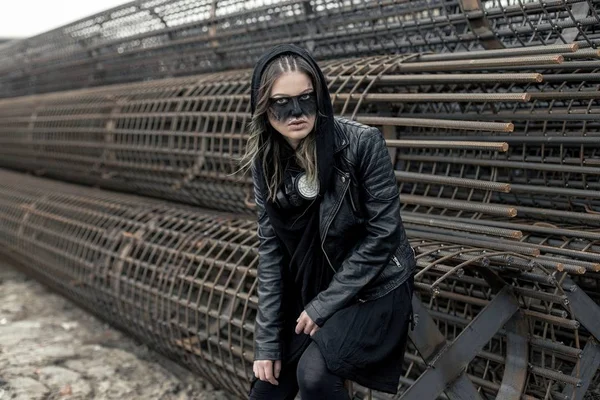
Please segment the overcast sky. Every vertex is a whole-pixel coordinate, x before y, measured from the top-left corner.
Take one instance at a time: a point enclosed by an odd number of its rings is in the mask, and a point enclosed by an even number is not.
[[[21,38],[35,35],[58,27],[110,8],[129,2],[129,0],[15,0],[0,0],[0,38],[15,37]]]

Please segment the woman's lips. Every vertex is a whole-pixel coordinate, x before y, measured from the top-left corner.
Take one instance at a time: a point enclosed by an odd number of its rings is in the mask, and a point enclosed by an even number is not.
[[[289,125],[300,125],[306,123],[306,121],[302,120],[296,120],[289,122],[288,126]]]
[[[299,130],[305,127],[306,121],[293,121],[288,124],[289,128],[293,130]]]

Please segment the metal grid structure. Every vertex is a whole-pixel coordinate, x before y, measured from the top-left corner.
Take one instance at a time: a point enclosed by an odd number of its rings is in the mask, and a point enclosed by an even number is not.
[[[146,196],[142,197],[77,186],[0,170],[0,250],[19,261],[24,271],[237,396],[245,397],[252,371],[258,245],[250,178],[234,173],[246,140],[245,129],[250,117],[248,69],[260,54],[273,44],[295,42],[311,50],[319,60],[330,87],[335,113],[382,129],[396,171],[405,228],[417,256],[416,295],[412,303],[419,317],[406,358],[398,399],[582,399],[588,387],[600,385],[600,158],[600,60],[599,1],[557,0],[381,0],[150,0],[132,2],[35,37],[0,47],[0,98],[56,91],[64,92],[0,100],[0,166],[42,176]],[[348,383],[357,398],[391,398]],[[102,85],[165,78],[151,81],[107,86]]]
[[[598,0],[416,0],[368,0],[137,0],[40,35],[11,43],[0,50],[0,97],[9,97],[223,70],[250,67],[261,53],[277,43],[296,43],[311,50],[318,59],[322,60],[353,55],[401,54],[415,52],[448,52],[578,43],[583,47],[595,48],[600,40],[598,6]]]
[[[86,308],[132,334],[220,386],[243,398],[246,394],[251,373],[253,322],[256,311],[256,267],[258,258],[255,222],[244,218],[148,199],[67,184],[0,170],[0,247],[19,262],[23,269]],[[412,300],[419,319],[406,359],[398,399],[448,398],[501,399],[570,399],[573,392],[581,399],[600,362],[600,307],[572,280],[595,275],[572,273],[540,263],[542,257],[504,250],[498,251],[409,235],[418,258],[417,296]],[[390,397],[350,385],[352,391],[377,399]]]
[[[387,138],[402,196],[403,212],[414,224],[423,225],[416,219],[420,213],[455,222],[484,218],[520,216],[562,224],[598,226],[600,219],[593,211],[598,210],[600,190],[597,143],[599,135],[598,55],[572,45],[530,49],[544,54],[532,56],[512,55],[511,49],[443,55],[387,56],[346,59],[323,63],[336,114],[379,127]],[[244,70],[36,96],[0,100],[0,166],[26,170],[42,175],[237,213],[252,214],[251,178],[234,174],[246,140],[245,129],[249,121],[249,71]]]

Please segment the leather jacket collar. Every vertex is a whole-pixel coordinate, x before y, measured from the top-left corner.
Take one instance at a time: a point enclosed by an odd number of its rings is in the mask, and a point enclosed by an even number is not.
[[[334,154],[338,153],[344,149],[349,145],[349,140],[347,135],[342,128],[340,124],[336,123],[334,125],[334,130],[335,134],[334,139]]]

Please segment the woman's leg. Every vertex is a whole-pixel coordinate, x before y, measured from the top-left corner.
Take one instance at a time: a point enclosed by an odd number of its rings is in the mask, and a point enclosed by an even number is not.
[[[317,344],[312,342],[300,358],[297,369],[297,380],[299,387],[302,400],[350,400],[349,394],[344,386],[344,379],[333,374],[328,370],[324,359]]]
[[[254,384],[250,393],[249,400],[293,400],[298,392],[298,384],[296,378],[296,364],[291,365],[282,369],[280,376],[278,380],[279,385],[273,385],[268,382],[257,380]]]

